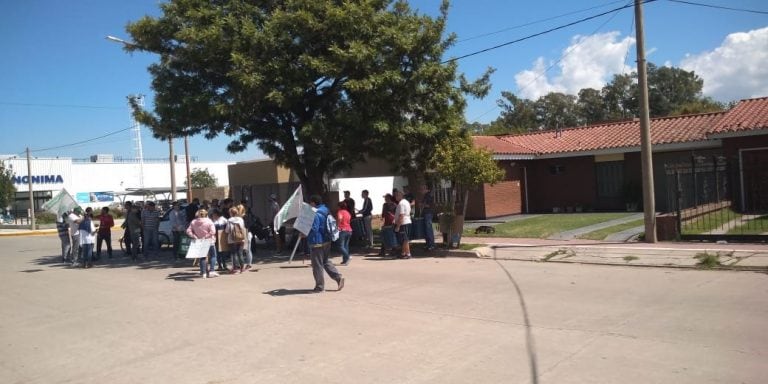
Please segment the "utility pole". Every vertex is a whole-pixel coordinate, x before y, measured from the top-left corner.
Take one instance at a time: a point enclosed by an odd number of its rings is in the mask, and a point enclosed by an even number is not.
[[[642,179],[645,232],[645,242],[652,243],[657,243],[656,227],[653,169],[649,111],[647,79],[647,68],[645,54],[642,4],[642,0],[635,0],[636,43],[637,53],[637,66],[640,97],[640,123]]]
[[[169,134],[168,138],[169,146],[169,161],[170,167],[171,189],[171,201],[177,201],[176,181],[175,162],[175,157],[173,143],[173,136]]]
[[[35,213],[33,189],[32,179],[31,160],[31,153],[29,147],[26,148],[27,164],[28,189],[30,209],[29,207],[30,230],[35,230]]]
[[[191,204],[192,198],[193,200],[192,193],[191,176],[190,163],[189,146],[188,135],[185,134],[184,138],[185,152],[186,169],[187,189],[187,202]]]

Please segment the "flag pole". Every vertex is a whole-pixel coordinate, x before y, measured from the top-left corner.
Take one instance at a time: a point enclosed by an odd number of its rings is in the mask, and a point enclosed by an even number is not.
[[[296,244],[294,247],[288,262],[290,264],[292,261],[299,245],[301,241],[301,239],[297,239]]]

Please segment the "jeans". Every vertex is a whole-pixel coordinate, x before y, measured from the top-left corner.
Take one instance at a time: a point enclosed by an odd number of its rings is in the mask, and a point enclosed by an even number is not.
[[[77,235],[73,235],[71,238],[71,242],[70,259],[74,265],[75,264],[78,263],[80,259],[80,250],[81,252],[79,241],[79,232]]]
[[[252,242],[253,236],[254,235],[249,232],[248,231],[246,238],[247,238],[246,245],[245,244],[246,248],[244,251],[246,260],[246,265],[251,265],[252,263],[253,256],[252,249]]]
[[[423,213],[424,233],[427,248],[434,248],[435,246],[434,231],[432,222],[433,218],[433,213]]]
[[[150,228],[144,227],[144,252],[145,258],[156,255],[159,250],[159,237],[157,228]]]
[[[201,276],[202,275],[208,276],[210,270],[214,272],[217,261],[217,255],[216,250],[213,244],[209,249],[208,255],[209,255],[208,259],[209,263],[206,263],[206,259],[200,259],[199,264]],[[209,269],[207,267],[210,265]]]
[[[84,244],[82,245],[83,265],[84,266],[91,264],[94,244],[90,243],[88,244]]]
[[[184,232],[182,231],[172,231],[173,239],[173,250],[174,258],[184,257],[178,254],[180,246],[182,236]]]
[[[366,239],[368,248],[373,247],[373,240],[372,221],[372,217],[373,216],[369,215],[367,216],[363,216],[363,221],[365,232]]]
[[[244,243],[229,243],[230,251],[232,258],[232,269],[240,268],[244,268],[244,259],[243,255],[244,249]]]
[[[310,245],[310,254],[312,265],[313,274],[315,281],[315,289],[320,290],[324,290],[324,271],[334,280],[338,282],[342,276],[338,271],[330,260],[330,255],[331,243],[329,242],[318,246]]]
[[[100,258],[102,246],[102,241],[105,241],[107,246],[107,253],[109,258],[113,257],[112,256],[112,250],[111,233],[97,233],[96,255],[96,259]]]
[[[340,231],[339,234],[338,245],[343,258],[342,259],[342,263],[348,263],[350,258],[349,248],[349,244],[352,232],[348,231]]]
[[[60,237],[61,244],[62,260],[64,261],[68,261],[70,257],[71,248],[71,244],[69,236],[63,236],[65,237]]]

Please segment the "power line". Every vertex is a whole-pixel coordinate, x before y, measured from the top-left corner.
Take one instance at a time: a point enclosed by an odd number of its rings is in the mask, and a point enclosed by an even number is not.
[[[101,136],[72,143],[63,145],[45,148],[31,150],[31,152],[42,152],[51,150],[64,148],[78,145],[94,141],[108,137],[123,132],[130,130],[134,128],[133,126],[125,128],[115,131],[111,132]]]
[[[575,25],[615,12],[628,8],[633,7],[632,3],[621,7],[587,17],[540,32],[494,46],[457,57],[443,61],[442,64],[456,61],[503,47],[523,41],[549,33]],[[658,0],[645,0],[641,2],[645,4],[657,1]]]
[[[115,109],[113,110],[121,109],[125,109],[125,107],[98,106],[84,105],[57,104],[28,103],[10,102],[0,101],[0,105],[18,106],[27,107],[35,107],[58,108],[74,108],[97,109]]]
[[[619,3],[623,3],[623,0],[617,0],[601,5],[591,7],[558,15],[514,26],[491,32],[481,34],[462,39],[457,41],[457,43],[460,43],[480,38],[489,36],[524,27],[537,24],[548,21],[553,20],[567,16],[580,13],[614,4]]]
[[[667,0],[671,2],[698,6],[719,9],[735,11],[751,13],[760,14],[768,14],[768,11],[754,10],[752,9],[738,8],[722,6],[710,4],[701,3],[689,1],[679,0]]]

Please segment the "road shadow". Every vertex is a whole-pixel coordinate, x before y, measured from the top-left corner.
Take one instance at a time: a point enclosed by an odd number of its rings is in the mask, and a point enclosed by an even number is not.
[[[182,281],[186,282],[190,282],[195,280],[199,278],[200,277],[199,273],[191,272],[176,272],[169,274],[166,278],[166,280]]]
[[[192,260],[182,259],[173,257],[171,252],[161,252],[158,256],[146,259],[141,255],[135,260],[121,252],[117,252],[118,254],[110,258],[103,254],[100,259],[92,260],[93,268],[121,268],[154,269],[188,268],[192,267]],[[62,261],[61,254],[39,257],[31,261],[34,265],[63,268],[72,268],[71,262],[66,262]]]
[[[312,289],[287,289],[282,288],[264,292],[262,293],[268,295],[277,297],[282,296],[302,295],[309,294],[315,294],[316,292]]]

